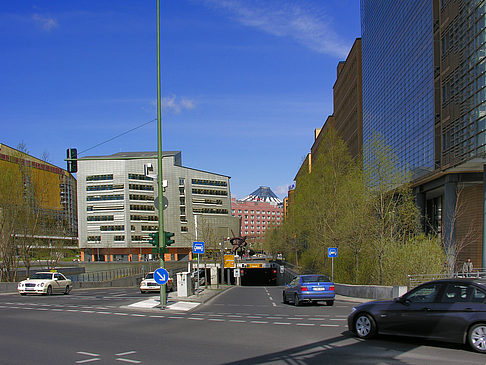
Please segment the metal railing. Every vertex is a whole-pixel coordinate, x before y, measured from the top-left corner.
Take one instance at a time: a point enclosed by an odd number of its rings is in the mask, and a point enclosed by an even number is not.
[[[443,273],[433,274],[428,274],[408,275],[408,288],[409,290],[423,283],[434,280],[449,278],[486,278],[486,268],[480,268],[474,270],[471,272],[456,272],[452,274]]]
[[[158,267],[156,263],[151,263],[146,265],[140,266],[128,267],[110,270],[90,272],[76,275],[66,275],[74,282],[97,282],[110,281],[122,278],[134,276],[138,275],[142,275],[153,270]]]

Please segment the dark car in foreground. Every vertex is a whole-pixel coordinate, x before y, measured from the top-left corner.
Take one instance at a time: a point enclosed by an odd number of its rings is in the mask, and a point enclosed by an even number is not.
[[[418,337],[434,340],[461,343],[467,343],[477,352],[486,353],[486,280],[480,279],[459,279],[454,278],[432,281],[421,285],[413,289],[402,296],[393,300],[368,302],[355,307],[348,317],[348,328],[359,337],[365,339],[371,338],[377,334],[390,334],[394,335]]]
[[[305,301],[311,302],[324,301],[331,306],[334,304],[335,292],[334,284],[327,276],[314,274],[316,275],[303,275],[295,277],[283,290],[283,302],[288,304],[290,300],[296,306]]]

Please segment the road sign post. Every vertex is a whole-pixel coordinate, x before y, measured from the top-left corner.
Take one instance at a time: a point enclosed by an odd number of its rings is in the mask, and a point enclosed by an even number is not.
[[[193,242],[193,254],[197,252],[197,280],[196,295],[199,295],[200,275],[200,269],[199,262],[200,254],[204,254],[205,250],[205,246],[204,242]],[[205,276],[205,281],[206,283],[207,279]]]
[[[332,262],[332,276],[331,280],[334,281],[333,276],[333,263],[334,257],[337,257],[338,255],[338,248],[333,247],[331,248],[332,247],[328,248],[328,257],[330,257]]]

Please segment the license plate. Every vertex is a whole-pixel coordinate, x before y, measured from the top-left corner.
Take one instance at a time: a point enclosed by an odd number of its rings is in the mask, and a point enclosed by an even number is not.
[[[325,288],[317,287],[312,289],[315,291],[324,291],[327,289]]]

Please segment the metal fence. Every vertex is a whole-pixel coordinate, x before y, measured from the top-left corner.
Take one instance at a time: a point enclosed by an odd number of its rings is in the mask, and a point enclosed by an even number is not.
[[[74,282],[95,282],[110,281],[122,278],[134,276],[138,275],[142,275],[148,272],[153,271],[158,267],[158,263],[147,263],[147,265],[128,267],[110,270],[91,272],[75,275],[66,275]]]
[[[428,274],[412,275],[408,275],[409,282],[408,287],[409,290],[423,283],[430,281],[439,279],[452,278],[486,278],[486,268],[481,268],[471,271],[473,272],[456,272],[451,275],[451,274],[442,273],[438,274]]]

